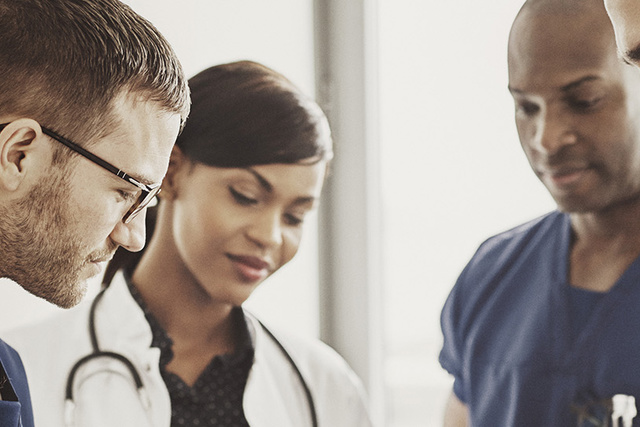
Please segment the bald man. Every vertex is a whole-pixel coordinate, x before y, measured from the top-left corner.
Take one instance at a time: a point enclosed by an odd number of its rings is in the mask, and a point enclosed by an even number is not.
[[[444,307],[441,318],[444,342],[440,357],[441,365],[456,378],[445,414],[445,426],[562,426],[611,425],[612,417],[640,427],[640,417],[635,417],[635,398],[640,398],[640,163],[640,73],[618,57],[613,28],[601,0],[540,0],[526,2],[512,25],[508,46],[509,88],[515,102],[515,118],[520,141],[532,169],[557,203],[557,210],[485,241],[461,274]]]

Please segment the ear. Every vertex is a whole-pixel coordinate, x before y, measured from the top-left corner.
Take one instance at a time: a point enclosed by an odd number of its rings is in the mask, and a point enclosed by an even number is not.
[[[41,144],[37,144],[44,138],[40,125],[35,120],[29,119],[19,119],[11,122],[0,132],[0,189],[7,191],[13,192],[19,189],[21,185],[25,185],[26,178],[47,169],[40,164],[44,161],[41,151]]]
[[[167,171],[162,183],[162,190],[159,194],[159,197],[171,200],[176,198],[179,192],[179,185],[182,178],[188,171],[192,164],[192,163],[185,155],[179,147],[174,145],[171,155]]]

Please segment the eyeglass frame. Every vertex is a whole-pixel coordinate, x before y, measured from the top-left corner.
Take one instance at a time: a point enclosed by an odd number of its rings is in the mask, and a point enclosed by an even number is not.
[[[125,172],[114,166],[110,163],[50,129],[40,125],[41,129],[44,134],[59,142],[78,154],[98,165],[141,190],[141,194],[125,214],[122,219],[123,223],[127,224],[151,202],[161,189],[161,183],[149,185],[142,183]],[[2,131],[9,123],[0,124],[0,131]]]

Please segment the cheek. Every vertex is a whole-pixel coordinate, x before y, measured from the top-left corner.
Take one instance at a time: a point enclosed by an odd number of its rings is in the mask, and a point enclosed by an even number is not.
[[[173,240],[185,263],[189,264],[198,263],[211,264],[216,253],[228,238],[229,232],[220,214],[211,206],[204,206],[199,203],[174,203],[172,220]]]
[[[533,125],[531,120],[520,118],[516,115],[515,123],[521,146],[526,149],[531,139],[535,134],[535,129]]]
[[[615,143],[631,139],[631,135],[635,126],[632,121],[628,116],[626,111],[621,110],[612,111],[607,114],[603,114],[592,117],[592,120],[585,120],[581,122],[584,135],[589,135],[592,140],[606,141]],[[603,148],[608,149],[611,147],[604,147]],[[608,145],[607,142],[602,145]]]
[[[197,207],[184,206],[183,204],[179,203],[174,205],[172,230],[174,234],[174,239],[177,246],[189,251],[193,246],[196,253],[202,249],[205,245],[202,241],[206,235],[210,235],[209,230],[206,230],[207,223],[202,218]]]
[[[113,229],[122,218],[127,210],[127,203],[118,200],[117,194],[108,187],[105,182],[95,177],[94,165],[84,159],[78,159],[79,165],[72,169],[71,174],[66,178],[67,204],[69,214],[71,221],[89,228],[91,233],[98,233],[106,228]]]
[[[94,246],[102,243],[107,240],[122,218],[121,212],[113,209],[114,202],[111,206],[104,198],[93,202],[85,197],[77,198],[71,197],[65,208],[68,213],[69,223],[78,240],[86,242],[90,246]]]
[[[281,260],[280,266],[282,266],[289,262],[297,253],[300,246],[301,239],[302,235],[302,230],[292,230],[284,233],[283,238],[283,242],[281,254],[282,259]]]
[[[520,145],[529,163],[533,165],[535,155],[535,151],[532,146],[532,142],[535,135],[535,126],[529,122],[521,121],[521,123],[516,122],[516,126],[519,139]]]

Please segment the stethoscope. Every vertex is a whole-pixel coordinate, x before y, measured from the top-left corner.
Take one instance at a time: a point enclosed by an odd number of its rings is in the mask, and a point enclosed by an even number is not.
[[[115,352],[101,350],[99,344],[96,333],[95,316],[96,310],[100,302],[109,286],[108,282],[102,284],[102,288],[91,303],[88,322],[89,332],[92,348],[92,352],[81,358],[74,364],[69,373],[67,378],[65,396],[65,426],[70,427],[74,425],[75,404],[73,394],[73,389],[75,377],[78,369],[93,360],[100,358],[108,358],[116,360],[123,364],[129,372],[135,384],[137,393],[144,411],[149,415],[151,408],[151,403],[140,375],[138,371],[131,361],[123,355]],[[282,344],[275,336],[259,319],[258,322],[267,334],[279,348],[287,360],[293,368],[304,390],[310,413],[311,423],[312,427],[318,427],[317,416],[313,397],[306,381],[300,370],[289,353]]]

